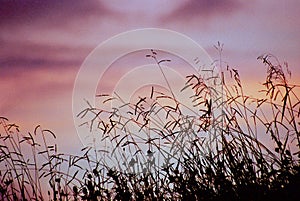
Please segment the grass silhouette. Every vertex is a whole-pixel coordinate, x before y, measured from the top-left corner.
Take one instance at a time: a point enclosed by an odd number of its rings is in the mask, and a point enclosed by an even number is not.
[[[178,100],[170,86],[168,93],[159,91],[152,87],[149,96],[139,98],[137,102],[131,103],[124,102],[118,94],[97,96],[102,108],[96,108],[90,105],[77,116],[87,120],[80,126],[87,126],[92,130],[98,131],[99,135],[93,138],[95,143],[83,148],[79,156],[59,152],[54,140],[56,134],[37,126],[32,134],[23,135],[18,126],[10,123],[5,117],[1,117],[0,156],[0,200],[276,200],[281,199],[296,200],[300,195],[299,189],[300,185],[300,138],[299,129],[300,101],[297,95],[298,86],[288,83],[289,72],[286,64],[281,65],[274,56],[267,54],[257,58],[267,67],[267,74],[261,90],[262,98],[255,98],[245,94],[242,81],[237,70],[227,65],[224,71],[218,73],[211,71],[210,77],[203,77],[200,73],[187,76],[182,92],[189,90],[193,92],[190,98],[192,107]],[[155,61],[168,85],[169,86],[161,64],[171,60],[159,59],[156,51],[152,50],[147,57]],[[216,47],[220,54],[220,59],[212,65],[225,66],[221,59],[222,46],[219,42]],[[116,101],[120,107],[112,107],[112,101]],[[268,142],[259,139],[263,135],[267,137]],[[98,142],[103,146],[97,147]]]

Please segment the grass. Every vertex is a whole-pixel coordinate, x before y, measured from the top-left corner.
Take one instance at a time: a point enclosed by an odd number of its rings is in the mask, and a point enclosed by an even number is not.
[[[23,134],[17,125],[9,123],[8,119],[1,117],[0,154],[0,200],[276,200],[280,199],[295,200],[299,197],[300,177],[300,138],[299,129],[300,101],[297,95],[298,86],[287,82],[290,74],[286,64],[280,64],[273,55],[263,55],[257,58],[267,68],[267,74],[261,90],[261,97],[257,98],[245,94],[239,71],[221,62],[222,44],[216,46],[221,58],[212,65],[226,66],[224,71],[218,74],[212,70],[209,77],[203,77],[201,73],[186,76],[186,84],[181,90],[191,92],[190,105],[179,101],[170,87],[168,92],[163,93],[152,87],[149,96],[140,97],[138,101],[133,103],[124,102],[118,94],[97,96],[101,107],[96,109],[90,105],[77,116],[85,122],[80,126],[87,126],[98,133],[92,144],[81,149],[82,155],[78,156],[60,153],[55,143],[55,134],[38,126],[34,129],[33,133]],[[159,59],[157,52],[151,50],[148,57],[157,64],[168,86],[170,86],[164,72],[161,63],[171,61],[167,59]]]

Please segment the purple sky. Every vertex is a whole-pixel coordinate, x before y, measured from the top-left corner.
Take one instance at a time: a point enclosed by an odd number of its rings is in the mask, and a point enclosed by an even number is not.
[[[149,1],[133,0],[111,1],[93,0],[76,0],[72,1],[62,0],[46,0],[42,1],[32,0],[0,0],[0,116],[4,116],[22,126],[23,130],[32,130],[38,124],[51,129],[55,132],[62,143],[68,140],[68,150],[81,146],[73,124],[72,109],[72,91],[76,75],[83,61],[98,44],[115,35],[125,31],[149,27],[170,29],[189,36],[203,47],[213,59],[217,58],[217,53],[213,47],[218,41],[224,43],[224,60],[239,70],[243,81],[248,87],[249,92],[255,91],[259,83],[263,82],[265,69],[255,58],[264,53],[271,53],[277,56],[280,61],[288,61],[292,74],[292,81],[299,83],[300,75],[300,50],[300,19],[300,0],[255,0],[251,1],[227,0],[153,0]]]

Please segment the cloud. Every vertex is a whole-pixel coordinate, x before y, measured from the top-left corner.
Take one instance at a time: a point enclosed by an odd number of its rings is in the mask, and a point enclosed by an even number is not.
[[[59,24],[63,24],[75,18],[87,17],[93,15],[103,16],[104,15],[109,15],[112,11],[105,6],[98,0],[71,0],[73,1],[65,0],[45,0],[41,1],[37,0],[16,0],[12,1],[6,0],[2,0],[0,8],[0,25],[12,26],[19,25],[31,25],[37,22],[39,23],[44,22],[50,23]]]
[[[4,60],[0,60],[0,65],[2,70],[3,70],[7,68],[10,72],[12,67],[14,71],[18,71],[22,69],[35,68],[50,68],[54,67],[55,68],[59,68],[67,66],[79,66],[80,64],[80,60],[56,60],[52,60],[45,58],[34,58],[30,59],[27,57],[9,57]]]
[[[188,1],[187,1],[179,7],[175,9],[170,13],[166,15],[164,20],[170,21],[177,20],[181,21],[188,20],[189,20],[195,17],[198,18],[200,17],[206,20],[216,17],[229,15],[233,13],[241,7],[241,3],[239,1],[235,0],[190,0]]]
[[[21,106],[24,107],[30,106],[34,107],[34,105],[39,104],[43,104],[48,107],[56,107],[54,106],[46,104],[46,100],[51,99],[60,99],[60,96],[66,94],[66,93],[71,95],[74,80],[76,76],[77,69],[71,68],[67,66],[61,66],[58,68],[29,68],[24,67],[23,69],[13,67],[15,68],[9,70],[8,69],[4,75],[1,70],[0,83],[0,90],[2,95],[0,99],[0,113],[7,111],[16,109]]]
[[[79,67],[90,50],[90,48],[83,47],[79,48],[75,48],[64,45],[59,45],[39,44],[24,42],[3,42],[3,48],[0,55],[0,78],[14,76],[18,75],[18,72],[29,71],[36,69],[45,69],[49,68],[52,69],[69,68],[78,69]]]

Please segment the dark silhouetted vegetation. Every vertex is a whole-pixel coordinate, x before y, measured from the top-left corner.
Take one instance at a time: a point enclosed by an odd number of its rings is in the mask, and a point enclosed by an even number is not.
[[[24,134],[17,125],[10,123],[5,117],[1,117],[0,154],[0,200],[191,200],[297,200],[300,196],[300,168],[299,164],[300,154],[300,138],[299,127],[300,103],[297,93],[299,86],[287,82],[290,74],[286,64],[280,64],[273,55],[263,55],[257,58],[267,68],[267,74],[258,98],[247,95],[238,71],[219,60],[212,65],[221,65],[226,69],[219,73],[211,71],[211,77],[202,77],[201,73],[187,76],[182,91],[190,90],[192,94],[190,100],[193,108],[178,100],[173,92],[164,93],[152,87],[148,97],[142,97],[135,103],[124,102],[118,94],[97,96],[102,108],[96,108],[90,105],[77,116],[85,122],[80,126],[87,126],[98,133],[95,139],[96,144],[84,147],[80,156],[60,153],[55,143],[55,135],[50,131],[37,126],[32,133]],[[171,60],[158,58],[158,54],[153,50],[147,56],[157,64],[163,74],[162,63]],[[117,101],[119,107],[111,107],[112,101]],[[220,43],[217,48],[222,53]]]

